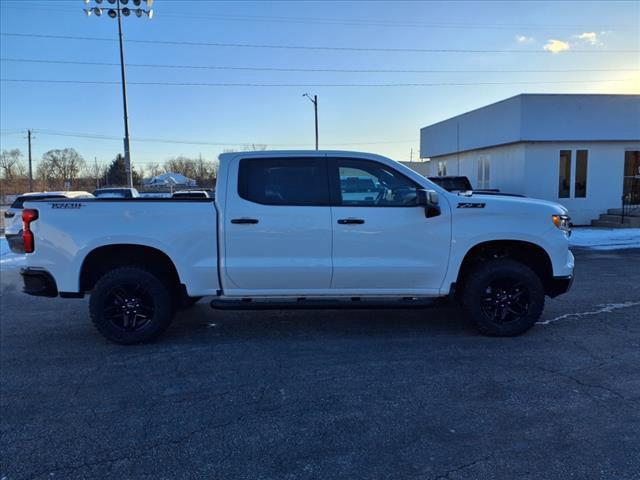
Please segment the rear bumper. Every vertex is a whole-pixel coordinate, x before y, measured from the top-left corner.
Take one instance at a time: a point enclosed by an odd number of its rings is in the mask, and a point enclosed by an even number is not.
[[[573,284],[574,278],[574,274],[562,277],[554,277],[548,289],[547,294],[549,297],[553,298],[568,292]]]
[[[58,292],[56,282],[50,273],[44,270],[31,268],[23,268],[20,272],[24,283],[23,292],[35,296],[54,297],[58,296]]]
[[[22,231],[16,234],[12,234],[6,233],[6,239],[9,246],[11,250],[15,253],[24,253],[24,242],[22,234]]]

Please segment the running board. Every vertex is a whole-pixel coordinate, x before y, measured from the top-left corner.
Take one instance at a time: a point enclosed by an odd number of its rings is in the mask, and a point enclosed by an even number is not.
[[[409,297],[393,299],[363,299],[359,297],[340,299],[309,299],[305,297],[288,300],[270,300],[266,299],[254,300],[250,298],[234,299],[213,299],[210,303],[211,308],[225,310],[250,310],[291,309],[384,309],[407,308],[424,308],[433,306],[440,299],[434,298],[421,298]]]

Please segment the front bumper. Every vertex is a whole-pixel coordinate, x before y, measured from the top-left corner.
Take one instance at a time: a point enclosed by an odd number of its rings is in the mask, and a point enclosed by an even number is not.
[[[50,273],[44,270],[31,268],[24,268],[19,270],[24,282],[23,292],[35,296],[54,297],[58,296],[58,292],[56,282]]]

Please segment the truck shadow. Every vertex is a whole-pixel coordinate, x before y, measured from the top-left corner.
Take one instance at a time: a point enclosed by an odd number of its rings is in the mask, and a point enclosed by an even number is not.
[[[223,340],[274,339],[338,337],[370,337],[377,336],[394,337],[447,335],[460,336],[477,335],[475,326],[466,318],[463,309],[451,306],[411,309],[331,310],[280,310],[248,311],[223,311],[210,309],[204,300],[191,309],[178,314],[172,326],[161,341],[174,341],[184,337],[193,342],[195,336],[201,337],[203,341],[213,338]]]

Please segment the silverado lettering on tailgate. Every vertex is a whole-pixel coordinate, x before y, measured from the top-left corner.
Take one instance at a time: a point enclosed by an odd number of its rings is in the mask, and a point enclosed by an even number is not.
[[[81,203],[77,202],[72,202],[74,203],[52,203],[51,206],[52,209],[79,209],[83,206]]]

